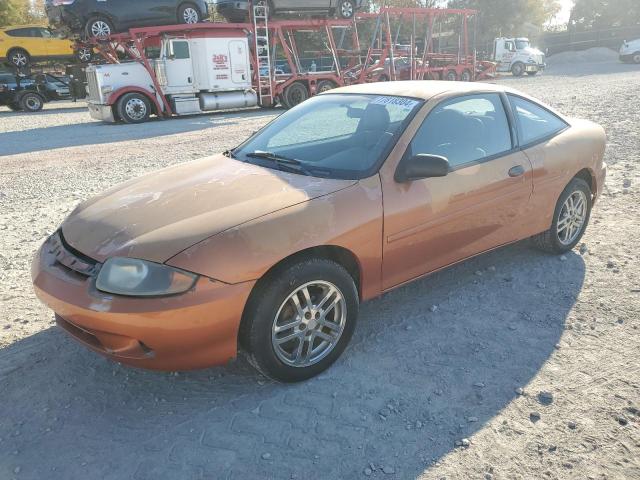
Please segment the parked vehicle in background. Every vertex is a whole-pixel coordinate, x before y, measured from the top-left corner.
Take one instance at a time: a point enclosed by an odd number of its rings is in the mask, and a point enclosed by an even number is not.
[[[114,33],[125,31],[130,28],[154,25],[189,24],[196,23],[206,20],[209,14],[207,1],[203,0],[46,0],[45,8],[50,24],[68,36],[94,37],[103,39]]]
[[[305,380],[327,369],[345,350],[356,327],[360,303],[427,274],[504,245],[531,237],[538,248],[558,255],[575,248],[587,228],[592,206],[604,189],[606,132],[599,125],[585,120],[567,118],[518,91],[498,85],[433,81],[365,83],[325,92],[297,105],[230,151],[171,167],[129,181],[80,204],[43,244],[31,264],[35,294],[55,312],[58,325],[83,345],[116,361],[138,367],[172,371],[223,365],[242,348],[256,368],[271,378],[289,382]]]
[[[357,10],[361,8],[364,4],[364,0],[307,0],[303,1],[295,0],[265,0],[269,8],[269,14],[270,16],[282,13],[319,13],[346,19],[353,18]],[[249,4],[247,0],[212,0],[217,12],[230,22],[244,22],[248,21]]]
[[[624,41],[619,52],[621,62],[640,64],[640,39],[635,39],[637,40]]]
[[[18,26],[9,26],[0,28],[0,62],[7,61],[12,65],[19,68],[28,67],[31,63],[39,61],[76,59],[82,62],[88,62],[91,58],[92,53],[90,48],[84,47],[76,51],[73,42],[61,38],[46,27],[41,25],[22,25]]]
[[[166,104],[170,104],[170,110],[177,115],[188,115],[222,109],[250,107],[258,104],[257,93],[252,89],[251,66],[248,39],[243,29],[225,29],[224,37],[210,36],[207,30],[184,31],[179,37],[162,36],[159,58],[150,59],[158,82],[158,90],[154,85],[154,79],[140,62],[134,61],[103,65],[90,65],[86,70],[88,86],[88,108],[93,118],[111,122],[121,120],[127,123],[140,123],[149,119],[150,115],[166,112]]]
[[[494,48],[493,59],[497,64],[497,72],[511,72],[514,76],[519,77],[525,74],[533,76],[542,71],[546,68],[545,57],[544,53],[538,49],[531,47],[529,40],[526,38],[506,38],[503,37],[494,39]]]
[[[28,76],[24,76],[12,73],[0,73],[0,104],[8,107],[13,110],[23,110],[29,112],[35,112],[41,110],[46,102],[58,100],[66,100],[71,98],[71,92],[68,80],[48,74],[36,74]]]

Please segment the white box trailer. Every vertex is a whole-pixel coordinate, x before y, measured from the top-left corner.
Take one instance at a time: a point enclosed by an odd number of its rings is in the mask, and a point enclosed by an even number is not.
[[[178,36],[163,35],[160,41],[160,58],[148,60],[156,78],[152,78],[142,59],[121,63],[91,66],[87,68],[89,110],[92,117],[100,120],[113,122],[119,119],[129,123],[140,123],[147,120],[152,113],[166,115],[167,111],[177,115],[186,115],[224,109],[250,107],[258,104],[257,94],[252,88],[250,53],[246,33],[240,29],[236,31],[227,29],[219,32],[203,30],[185,33]]]

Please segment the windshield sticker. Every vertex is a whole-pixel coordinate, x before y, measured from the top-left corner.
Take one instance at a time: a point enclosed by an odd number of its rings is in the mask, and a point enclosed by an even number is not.
[[[386,96],[377,96],[370,104],[385,105],[392,105],[400,108],[406,111],[412,110],[419,102],[419,101],[404,97]]]

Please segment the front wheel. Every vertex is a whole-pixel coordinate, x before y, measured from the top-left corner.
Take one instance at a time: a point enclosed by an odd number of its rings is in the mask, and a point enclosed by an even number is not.
[[[445,78],[448,81],[457,81],[457,74],[455,70],[450,70],[446,73]]]
[[[130,93],[122,96],[117,103],[117,111],[118,117],[122,119],[125,123],[133,124],[146,122],[149,118],[151,113],[151,104],[145,95],[137,93]]]
[[[93,50],[90,48],[86,47],[82,47],[77,50],[76,55],[77,60],[81,63],[87,63],[91,61],[93,54]]]
[[[355,14],[356,8],[355,4],[353,0],[342,0],[338,7],[338,16],[344,19],[349,19],[353,18],[354,14]]]
[[[571,250],[581,240],[589,221],[592,204],[592,192],[590,187],[583,179],[574,178],[569,183],[560,196],[555,207],[553,221],[550,229],[531,238],[536,247],[546,252],[559,254]]]
[[[249,301],[242,321],[240,343],[248,352],[250,362],[261,372],[268,377],[285,382],[301,381],[312,377],[327,369],[344,351],[355,329],[359,306],[357,290],[353,278],[341,265],[330,260],[314,258],[279,269],[267,279],[268,285],[258,286]]]
[[[39,95],[35,93],[26,93],[20,98],[19,105],[21,109],[27,112],[37,112],[43,109],[44,102],[43,98]]]
[[[523,64],[519,62],[517,62],[512,66],[511,71],[512,75],[516,77],[520,77],[524,74],[525,70],[525,68]]]
[[[183,24],[194,24],[198,23],[202,21],[201,15],[199,9],[194,5],[190,3],[184,3],[178,10],[178,23]]]

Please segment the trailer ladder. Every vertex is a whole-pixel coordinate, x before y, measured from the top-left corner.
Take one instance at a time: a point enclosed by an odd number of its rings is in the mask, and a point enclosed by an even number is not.
[[[269,14],[267,1],[256,1],[252,6],[252,16],[254,31],[255,50],[257,61],[257,73],[259,96],[259,101],[262,106],[271,106],[275,103],[273,93],[273,77],[274,73],[272,69],[271,60],[269,35],[268,18]]]

